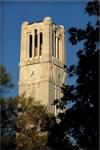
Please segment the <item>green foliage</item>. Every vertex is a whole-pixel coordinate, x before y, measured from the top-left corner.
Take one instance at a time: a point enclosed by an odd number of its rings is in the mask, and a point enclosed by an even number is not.
[[[14,84],[12,83],[12,79],[10,75],[9,74],[8,72],[7,74],[6,68],[4,66],[0,65],[0,95],[1,95],[8,92],[8,90],[14,87]]]
[[[8,92],[10,88],[12,88],[15,86],[14,85],[10,76],[7,72],[5,67],[1,65],[0,66],[0,94],[2,94],[0,98],[0,106],[1,116],[0,125],[1,129],[0,134],[1,132],[1,138],[0,143],[2,150],[13,149],[13,150],[16,149],[20,150],[21,149],[25,150],[26,149],[41,149],[42,146],[44,150],[48,149],[47,148],[48,133],[47,131],[50,126],[52,126],[53,122],[52,120],[53,116],[52,115],[48,113],[47,107],[43,105],[39,102],[34,101],[34,98],[31,97],[27,98],[26,99],[25,95],[14,97],[8,97],[10,98],[4,97],[4,93]]]
[[[19,112],[18,114],[16,123],[17,127],[17,136],[16,134],[17,148],[18,150],[23,149],[23,150],[28,149],[38,149],[38,150],[42,148],[45,149],[47,149],[47,145],[48,135],[47,130],[48,120],[50,124],[50,115],[48,115],[47,107],[43,105],[39,102],[38,101],[34,101],[34,98],[31,97],[27,98],[23,95],[24,96],[19,97],[19,101],[18,106]]]
[[[0,123],[1,129],[1,140],[0,142],[2,150],[9,149],[27,150],[31,149],[38,150],[42,148],[45,150],[49,147],[47,147],[48,135],[48,129],[52,127],[55,121],[55,119],[53,115],[48,113],[47,107],[43,105],[38,101],[34,101],[34,98],[31,97],[27,98],[23,95],[21,96],[7,98],[1,97],[0,99],[1,117],[1,125]]]
[[[17,98],[11,98],[13,97],[8,98],[0,97],[0,104],[1,118],[0,122],[1,130],[1,138],[0,143],[2,150],[9,149],[15,149],[16,143],[16,122],[17,110],[16,106],[17,100]]]
[[[8,97],[10,98],[5,98],[4,95],[6,93],[15,86],[14,85],[12,82],[12,79],[9,73],[7,72],[5,67],[1,65],[0,66],[0,109],[1,115],[0,122],[1,132],[0,130],[1,138],[0,143],[2,150],[9,149],[15,149],[15,144],[16,138],[15,134],[17,133],[15,133],[16,127],[16,120],[17,110],[16,105],[17,101],[16,103],[16,98]]]
[[[67,69],[68,72],[70,77],[75,76],[77,76],[76,83],[73,85],[65,85],[62,87],[62,91],[64,96],[59,100],[56,100],[55,103],[59,108],[64,109],[66,108],[66,104],[69,102],[74,102],[74,104],[71,108],[67,108],[63,113],[59,113],[59,119],[62,121],[52,129],[50,131],[50,137],[49,144],[52,149],[59,149],[58,146],[61,147],[62,150],[67,148],[77,150],[82,149],[80,148],[87,150],[91,149],[95,150],[99,149],[99,97],[98,89],[99,85],[99,66],[98,68],[99,60],[99,50],[98,46],[99,38],[99,24],[97,19],[96,25],[92,26],[90,22],[87,24],[86,29],[79,29],[72,27],[74,28],[69,29],[70,37],[69,39],[73,46],[81,42],[83,43],[83,49],[79,49],[77,53],[78,60],[78,64],[77,65],[73,65],[68,68]],[[87,7],[86,5],[86,10],[89,14],[90,15],[98,15],[99,9],[99,5],[98,1],[94,1],[92,2],[88,2]],[[70,140],[71,137],[75,138],[73,139],[75,140]]]

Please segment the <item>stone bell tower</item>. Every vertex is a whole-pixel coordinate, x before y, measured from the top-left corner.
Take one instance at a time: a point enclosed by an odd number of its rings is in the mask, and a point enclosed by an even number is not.
[[[56,116],[56,109],[54,105],[52,105],[54,99],[60,98],[62,94],[60,88],[64,82],[66,73],[65,72],[64,66],[65,62],[65,56],[64,35],[64,27],[61,25],[57,25],[53,23],[50,17],[45,17],[43,21],[32,23],[25,22],[22,24],[21,33],[21,45],[19,71],[20,72],[19,77],[19,95],[23,94],[25,92],[27,96],[31,96],[40,101],[48,106],[49,111],[55,114]]]

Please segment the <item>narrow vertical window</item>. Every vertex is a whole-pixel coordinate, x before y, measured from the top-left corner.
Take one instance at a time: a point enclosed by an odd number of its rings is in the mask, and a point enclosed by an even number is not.
[[[54,35],[52,31],[52,56],[54,56]]]
[[[42,51],[43,43],[43,35],[40,31],[40,57],[42,55]]]
[[[29,35],[29,56],[31,59],[32,55],[32,35]]]
[[[58,37],[58,41],[57,45],[58,43],[57,48],[58,46],[57,53],[57,57],[59,60],[59,39]]]
[[[37,52],[38,44],[38,38],[37,29],[35,29],[35,42],[34,40],[35,44],[35,48],[34,53],[34,57],[37,56]]]
[[[54,52],[55,52],[54,55],[56,59],[56,30],[55,32],[55,45]]]

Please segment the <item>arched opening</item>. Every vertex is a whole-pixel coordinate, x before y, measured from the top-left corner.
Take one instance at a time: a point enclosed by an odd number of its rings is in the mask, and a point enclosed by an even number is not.
[[[42,51],[43,43],[43,35],[41,31],[40,34],[40,57],[42,55]]]
[[[35,44],[34,55],[34,57],[37,56],[37,52],[38,48],[37,50],[38,46],[38,38],[37,29],[35,29],[35,42],[34,40]]]

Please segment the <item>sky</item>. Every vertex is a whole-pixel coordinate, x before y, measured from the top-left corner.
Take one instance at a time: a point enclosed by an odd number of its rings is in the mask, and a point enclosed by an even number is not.
[[[72,46],[68,39],[69,37],[68,31],[70,27],[85,28],[87,23],[92,19],[94,22],[95,18],[88,17],[88,16],[85,12],[86,0],[77,1],[73,0],[65,1],[58,1],[57,3],[57,0],[52,2],[41,1],[36,1],[38,2],[25,0],[26,1],[17,1],[13,2],[13,1],[2,0],[2,2],[0,2],[0,7],[1,13],[0,18],[1,24],[0,33],[1,31],[0,42],[0,63],[2,63],[5,67],[6,65],[7,70],[10,74],[12,78],[15,85],[15,88],[7,95],[12,96],[16,96],[18,93],[19,67],[20,55],[21,33],[21,24],[25,21],[31,22],[35,22],[43,20],[45,16],[50,16],[55,23],[59,25],[64,25],[65,30],[66,42],[65,40],[66,50],[65,48],[66,54],[66,65],[68,66],[72,64],[76,64],[77,62],[76,52],[81,46],[81,44],[75,45],[77,46]],[[67,82],[73,82],[71,80]]]

